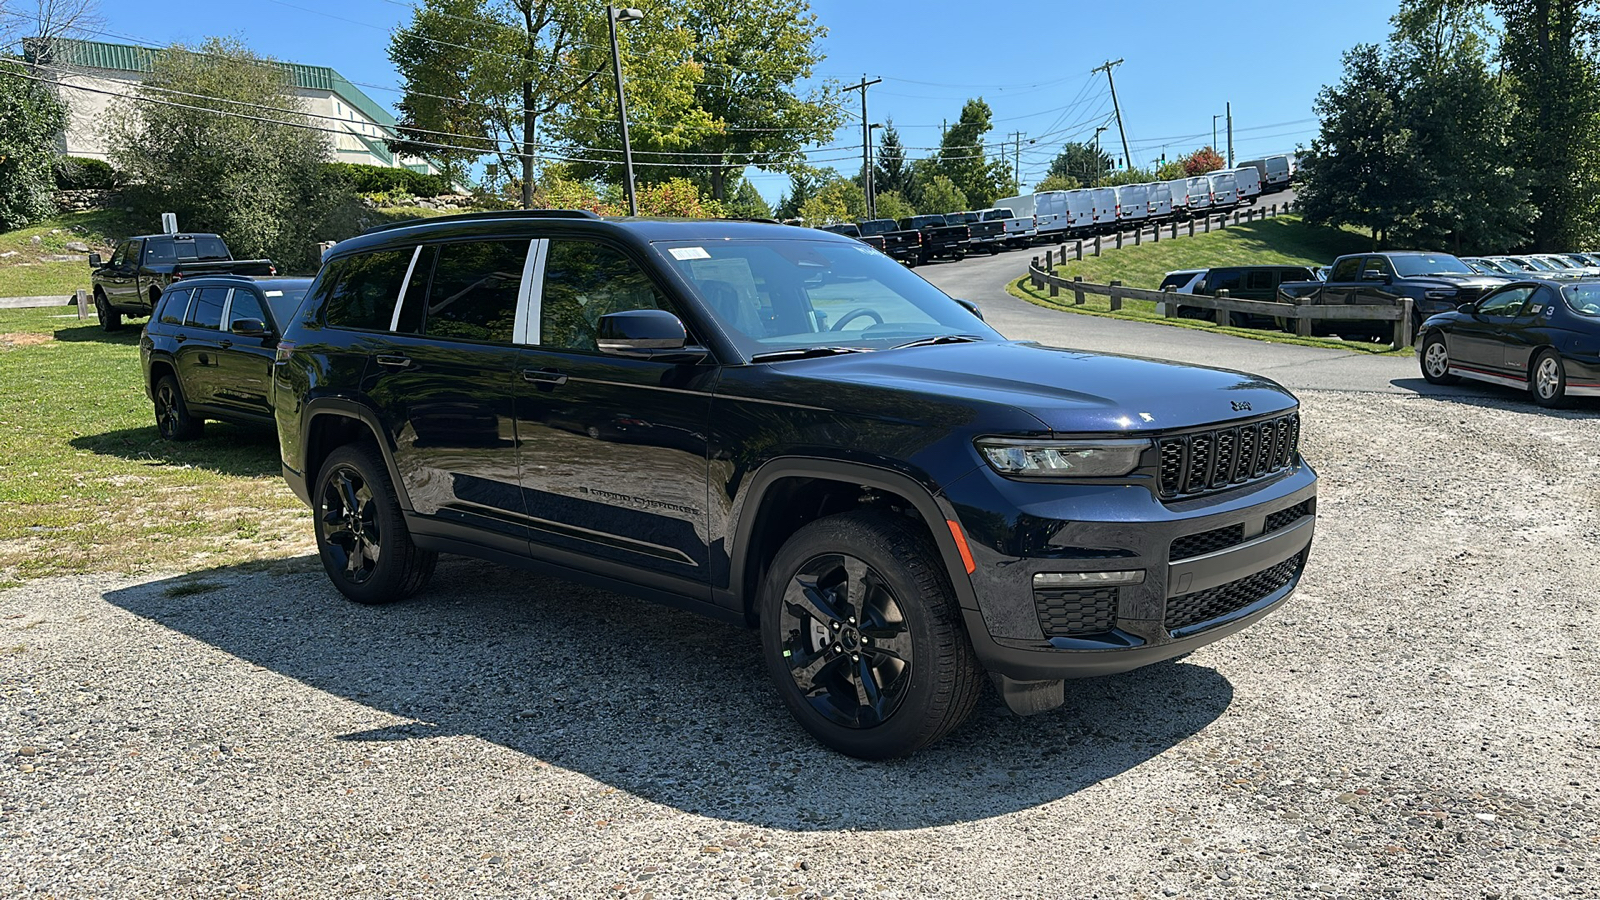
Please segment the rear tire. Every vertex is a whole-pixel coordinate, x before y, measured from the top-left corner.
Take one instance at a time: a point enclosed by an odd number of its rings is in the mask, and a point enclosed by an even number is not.
[[[1565,405],[1567,381],[1563,362],[1559,354],[1550,350],[1544,350],[1536,356],[1529,372],[1529,389],[1535,402],[1546,408],[1559,408]]]
[[[862,759],[904,757],[941,739],[969,717],[983,688],[983,672],[962,628],[958,606],[938,552],[929,536],[904,517],[881,511],[863,510],[817,519],[795,532],[779,551],[766,576],[758,601],[764,657],[782,700],[798,723],[828,748]]]
[[[405,599],[424,587],[434,572],[439,554],[415,547],[404,521],[386,465],[373,448],[351,444],[336,448],[320,469],[312,496],[314,523],[319,554],[329,578],[346,597],[358,603],[372,605],[392,603]]]
[[[152,390],[155,420],[161,437],[170,441],[189,441],[201,437],[203,433],[204,421],[191,415],[188,409],[180,387],[175,377],[169,374],[159,378]]]

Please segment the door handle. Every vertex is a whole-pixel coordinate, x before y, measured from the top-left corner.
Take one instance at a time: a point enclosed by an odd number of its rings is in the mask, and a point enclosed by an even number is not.
[[[562,385],[566,383],[569,378],[566,374],[553,369],[523,369],[522,374],[525,380],[529,382],[543,384]]]
[[[411,366],[413,362],[411,358],[401,355],[376,355],[375,360],[379,365],[391,368],[406,368]]]
[[[187,340],[187,336],[181,333],[176,335],[174,339],[175,343],[182,343]]]
[[[219,343],[219,347],[223,349],[227,349],[231,347],[234,343],[230,340],[221,340]]]

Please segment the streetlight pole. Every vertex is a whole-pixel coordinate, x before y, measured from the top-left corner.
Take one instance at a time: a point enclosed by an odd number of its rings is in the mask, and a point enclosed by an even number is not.
[[[620,8],[607,5],[607,12],[613,57],[619,120],[621,131],[625,168],[625,187],[630,216],[638,216],[638,211],[625,101],[617,28],[618,22],[637,21],[644,17],[642,10],[635,8]]]
[[[1108,130],[1109,126],[1100,126],[1096,128],[1094,135],[1094,146],[1095,152],[1094,165],[1098,168],[1100,167],[1102,155],[1100,151],[1100,134],[1105,131]],[[1100,177],[1098,174],[1094,180],[1098,183]],[[1091,173],[1085,172],[1086,177]]]
[[[875,201],[876,190],[872,156],[870,148],[870,138],[872,130],[883,128],[882,123],[873,123],[868,126],[869,150],[865,162],[866,202],[867,216],[868,220],[876,218]]]
[[[1223,116],[1214,114],[1212,117],[1213,121],[1213,140],[1211,147],[1214,152],[1217,148],[1218,142],[1217,120],[1224,117]]]

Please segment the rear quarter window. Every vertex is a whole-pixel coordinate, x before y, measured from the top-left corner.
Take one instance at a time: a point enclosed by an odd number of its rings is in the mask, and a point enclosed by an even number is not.
[[[182,325],[189,304],[191,293],[187,290],[170,290],[163,294],[160,300],[160,307],[157,314],[159,323],[167,325]]]
[[[386,331],[390,329],[396,302],[414,251],[411,247],[400,250],[377,251],[350,257],[331,263],[318,292],[319,300],[323,300],[323,319],[329,327],[371,331]]]

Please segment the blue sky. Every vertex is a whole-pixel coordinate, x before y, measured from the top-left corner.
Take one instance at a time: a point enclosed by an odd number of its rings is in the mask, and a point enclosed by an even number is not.
[[[1236,158],[1292,149],[1315,134],[1311,104],[1320,87],[1338,79],[1341,53],[1358,42],[1383,40],[1397,0],[1347,0],[1331,13],[1325,6],[1272,0],[1244,0],[1218,5],[1170,2],[1087,3],[1038,0],[894,0],[813,0],[812,8],[828,31],[818,75],[852,83],[864,75],[885,80],[869,90],[869,118],[876,123],[891,117],[908,148],[936,147],[942,121],[956,119],[967,97],[982,96],[994,109],[995,129],[986,139],[998,142],[1022,130],[1024,182],[1036,182],[1063,140],[1090,139],[1096,125],[1109,124],[1101,145],[1121,157],[1104,75],[1089,71],[1109,58],[1126,60],[1114,72],[1133,160],[1140,165],[1209,143],[1213,116],[1233,104]],[[238,36],[258,52],[289,61],[334,67],[353,82],[393,88],[400,82],[386,55],[388,31],[409,19],[410,0],[145,0],[102,3],[103,30],[149,43],[195,42],[214,34]],[[848,173],[859,169],[860,122],[842,128],[830,146],[853,145],[852,149],[817,152],[813,158]],[[762,193],[774,202],[788,185],[785,175],[751,172]],[[379,87],[363,87],[374,100],[391,107],[400,94]]]

